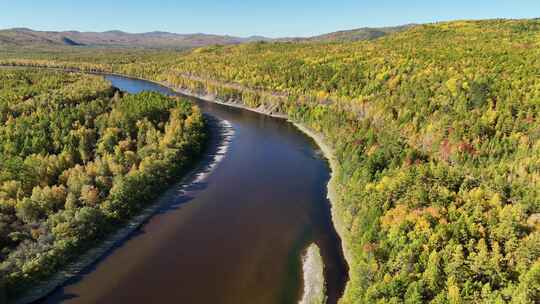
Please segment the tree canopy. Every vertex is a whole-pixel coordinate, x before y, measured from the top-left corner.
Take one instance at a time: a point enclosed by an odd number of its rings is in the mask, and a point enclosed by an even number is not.
[[[372,41],[344,43],[256,43],[233,46],[213,46],[175,54],[139,53],[139,61],[125,62],[117,54],[89,56],[83,52],[71,54],[64,59],[46,59],[44,54],[3,54],[0,62],[11,64],[28,64],[110,71],[161,81],[195,92],[212,94],[223,100],[235,100],[252,107],[271,107],[320,132],[334,145],[338,163],[336,185],[338,199],[334,202],[334,212],[343,225],[340,230],[350,263],[350,281],[341,303],[539,303],[540,296],[540,20],[489,20],[485,21],[464,21],[421,25]],[[8,149],[33,151],[34,142],[16,144]],[[24,162],[12,161],[8,168],[23,168]],[[27,176],[25,170],[11,169],[9,173]],[[33,218],[41,214],[28,211],[24,217]],[[28,180],[21,187],[32,184]]]
[[[114,89],[101,77],[59,72],[20,70],[0,70],[0,278],[9,298],[15,297],[38,281],[47,277],[136,214],[168,185],[180,176],[201,151],[205,137],[204,120],[198,108],[183,100],[166,97],[156,93],[124,94]]]

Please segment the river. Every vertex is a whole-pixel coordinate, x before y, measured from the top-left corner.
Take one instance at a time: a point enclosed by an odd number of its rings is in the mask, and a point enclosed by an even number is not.
[[[131,236],[90,267],[45,298],[39,303],[203,303],[241,304],[246,303],[297,303],[302,293],[301,255],[306,247],[314,242],[320,247],[324,262],[327,287],[328,303],[335,304],[343,291],[347,277],[346,265],[341,252],[341,244],[331,221],[330,205],[326,197],[326,186],[329,179],[329,167],[315,143],[287,121],[247,111],[190,98],[201,107],[204,113],[221,121],[227,121],[234,131],[227,150],[222,159],[202,182],[178,192],[169,198],[170,202]],[[114,76],[107,76],[114,86],[126,92],[157,91],[167,94],[176,94],[171,90],[153,83]]]

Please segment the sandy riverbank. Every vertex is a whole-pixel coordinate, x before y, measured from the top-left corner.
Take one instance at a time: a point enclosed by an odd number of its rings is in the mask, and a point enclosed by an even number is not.
[[[305,255],[302,260],[303,266],[304,289],[302,298],[299,304],[322,304],[326,303],[326,297],[324,273],[324,265],[319,247],[315,244],[311,244],[307,249]]]
[[[266,109],[262,106],[257,108],[253,108],[246,106],[239,101],[238,100],[232,101],[227,102],[219,99],[215,96],[210,94],[203,95],[201,94],[196,94],[191,92],[187,90],[172,88],[165,83],[161,83],[157,82],[157,84],[170,88],[177,92],[188,96],[195,97],[202,100],[209,102],[215,103],[245,110],[276,118],[287,119],[287,115],[281,114],[271,113]]]
[[[337,180],[338,164],[334,154],[334,150],[326,141],[323,135],[314,131],[302,124],[293,122],[294,125],[301,131],[313,139],[322,151],[324,156],[329,162],[331,170],[330,174],[331,174],[327,187],[327,197],[330,202],[331,206],[332,221],[335,229],[341,240],[341,244],[345,260],[350,267],[352,259],[350,251],[346,239],[348,235],[340,215],[339,214],[336,206],[338,202],[338,196],[336,186]],[[347,289],[348,283],[346,287]]]
[[[330,145],[326,143],[325,139],[322,134],[316,132],[302,124],[293,122],[294,125],[305,134],[313,139],[322,151],[324,156],[329,162],[331,170],[331,175],[327,187],[327,197],[331,204],[332,215],[332,219],[335,228],[342,241],[342,246],[347,263],[350,264],[350,254],[346,242],[344,242],[344,237],[346,237],[346,231],[342,222],[341,218],[337,213],[336,205],[338,200],[337,189],[336,189],[338,164],[334,154],[334,150]]]
[[[324,156],[328,161],[330,165],[330,179],[327,185],[327,197],[331,206],[332,221],[335,229],[341,240],[341,244],[343,251],[344,257],[348,265],[351,265],[351,254],[346,243],[345,239],[348,235],[342,220],[338,213],[336,206],[338,199],[336,184],[338,166],[333,147],[327,143],[323,135],[314,131],[302,123],[291,121],[290,122],[306,135],[313,139],[322,152]],[[289,118],[285,115],[281,114],[273,115],[260,110],[251,108],[239,103],[242,101],[230,102],[225,102],[217,100],[213,95],[207,95],[195,94],[187,90],[184,90],[172,87],[165,83],[157,82],[153,82],[171,89],[179,93],[184,95],[198,98],[206,101],[243,109],[265,115],[285,119]],[[304,280],[306,280],[306,273],[304,273]]]

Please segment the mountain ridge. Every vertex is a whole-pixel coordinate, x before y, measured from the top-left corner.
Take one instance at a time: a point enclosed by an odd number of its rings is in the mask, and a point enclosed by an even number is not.
[[[187,48],[198,47],[215,44],[238,44],[251,39],[245,38],[207,34],[180,34],[157,31],[144,33],[129,33],[117,30],[113,30],[101,32],[57,31],[38,31],[26,28],[14,28],[12,29],[0,30],[0,46],[36,46],[40,45],[51,46],[90,46],[113,47],[167,48]]]
[[[164,49],[180,49],[201,47],[211,45],[229,45],[253,42],[324,42],[370,40],[378,38],[392,33],[410,28],[415,25],[405,25],[396,27],[371,28],[367,27],[349,30],[345,30],[309,37],[298,37],[270,38],[258,35],[254,35],[246,37],[200,33],[192,33],[182,34],[163,31],[155,31],[139,33],[131,33],[118,30],[112,30],[100,32],[83,32],[74,30],[58,31],[43,31],[22,27],[0,30],[0,47],[64,46],[109,47],[128,47]]]

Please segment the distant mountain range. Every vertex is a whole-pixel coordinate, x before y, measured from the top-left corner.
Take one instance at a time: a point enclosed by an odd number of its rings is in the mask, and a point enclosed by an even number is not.
[[[244,38],[224,35],[198,34],[179,34],[159,31],[144,33],[128,33],[120,31],[94,32],[64,31],[60,32],[50,31],[37,31],[25,28],[17,28],[0,30],[0,47],[63,46],[113,47],[163,48],[172,48],[177,49],[198,47],[217,44],[222,45],[227,45],[261,41],[320,42],[347,41],[367,40],[381,37],[388,34],[409,28],[411,25],[383,28],[365,28],[331,33],[318,36],[303,38],[284,38],[274,39],[258,36]]]
[[[25,28],[13,28],[15,29],[0,30],[0,46],[30,46],[34,45],[55,46],[63,45],[68,46],[118,47],[164,48],[187,48],[218,44],[228,45],[229,44],[236,44],[253,41],[266,40],[265,38],[259,37],[240,38],[238,37],[202,34],[179,34],[164,32],[152,32],[136,34],[128,33],[120,31],[94,32],[62,31],[64,32],[42,31],[36,31]]]

